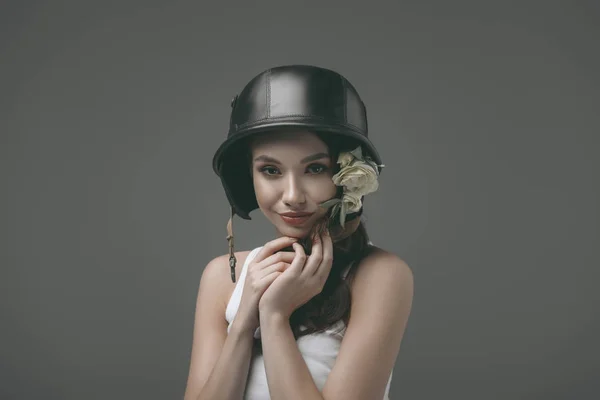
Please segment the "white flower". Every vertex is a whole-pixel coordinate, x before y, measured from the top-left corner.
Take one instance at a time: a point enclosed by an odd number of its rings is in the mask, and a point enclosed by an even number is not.
[[[338,186],[344,186],[345,190],[356,194],[365,195],[376,191],[379,187],[377,170],[373,168],[373,164],[360,160],[356,160],[342,169],[332,177],[334,183]]]
[[[340,167],[343,168],[347,166],[353,161],[355,157],[349,152],[344,152],[339,155],[337,163],[340,164]]]
[[[342,202],[344,205],[346,213],[350,213],[357,212],[361,209],[362,206],[361,195],[356,193],[350,192],[345,192],[342,197]]]
[[[378,165],[368,157],[363,157],[361,147],[359,146],[351,152],[344,152],[340,154],[337,161],[340,166],[340,171],[331,178],[336,186],[344,186],[342,198],[334,198],[321,203],[320,206],[326,208],[332,207],[332,217],[340,211],[340,223],[343,228],[345,223],[346,214],[360,211],[362,204],[362,196],[376,191],[379,185],[378,181],[379,167],[383,168],[383,165]]]

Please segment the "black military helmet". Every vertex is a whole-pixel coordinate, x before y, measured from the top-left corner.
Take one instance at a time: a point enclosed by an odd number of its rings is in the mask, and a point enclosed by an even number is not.
[[[213,158],[213,169],[220,178],[231,207],[231,218],[237,213],[242,219],[251,220],[249,213],[258,208],[247,156],[248,146],[245,139],[255,134],[267,132],[275,133],[297,129],[335,135],[355,146],[361,145],[363,154],[372,159],[378,166],[380,173],[382,161],[376,149],[368,137],[368,128],[366,108],[354,86],[340,74],[329,69],[308,65],[287,65],[268,69],[251,79],[241,92],[232,99],[229,131],[226,139],[217,150]],[[235,282],[232,242],[230,242],[230,254],[232,270],[232,280]],[[228,240],[232,239],[231,220],[228,226]]]

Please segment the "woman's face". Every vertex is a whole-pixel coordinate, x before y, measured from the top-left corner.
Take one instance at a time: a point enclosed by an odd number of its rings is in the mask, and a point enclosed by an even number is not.
[[[280,235],[301,238],[307,236],[316,221],[326,214],[327,210],[319,207],[319,203],[333,198],[338,190],[332,179],[335,164],[329,155],[327,145],[311,132],[284,132],[256,138],[251,146],[253,183],[259,208],[274,226]],[[289,219],[282,215],[287,213],[301,213],[310,215],[303,218]]]

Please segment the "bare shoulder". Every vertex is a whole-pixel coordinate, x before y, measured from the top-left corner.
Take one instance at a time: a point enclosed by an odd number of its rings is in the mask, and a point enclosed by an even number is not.
[[[374,307],[386,307],[393,304],[395,308],[387,310],[396,314],[402,319],[409,313],[412,306],[414,287],[414,278],[412,270],[408,264],[396,254],[378,247],[374,246],[372,252],[364,258],[357,266],[350,283],[351,297],[357,301],[352,301],[351,312],[357,313],[363,309]]]
[[[379,399],[383,398],[391,373],[396,361],[412,307],[413,289],[413,274],[406,262],[396,255],[375,246],[372,252],[363,259],[356,267],[349,282],[351,293],[350,317],[335,364],[323,389],[324,398],[341,399]]]
[[[235,266],[236,283],[232,282],[229,263],[229,254],[219,255],[208,262],[202,273],[201,281],[201,285],[212,288],[217,290],[219,301],[223,307],[225,309],[228,302],[238,281],[243,265],[251,251],[251,250],[234,252],[236,259],[236,268]]]
[[[376,246],[372,246],[373,249],[370,254],[363,258],[356,268],[352,282],[351,287],[359,289],[365,287],[373,287],[375,282],[380,283],[387,281],[392,281],[391,285],[396,285],[400,288],[408,289],[412,289],[414,279],[412,270],[408,264],[396,254]]]

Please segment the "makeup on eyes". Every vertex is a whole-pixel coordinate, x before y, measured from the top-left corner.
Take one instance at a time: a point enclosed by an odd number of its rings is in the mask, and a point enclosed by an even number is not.
[[[308,164],[307,169],[317,169],[318,167],[319,172],[314,172],[315,175],[321,174],[329,170],[329,168],[327,165],[319,163],[313,163],[309,165]],[[275,176],[275,175],[267,171],[277,170],[279,169],[275,166],[271,165],[265,165],[263,166],[257,166],[257,170],[267,176]]]

